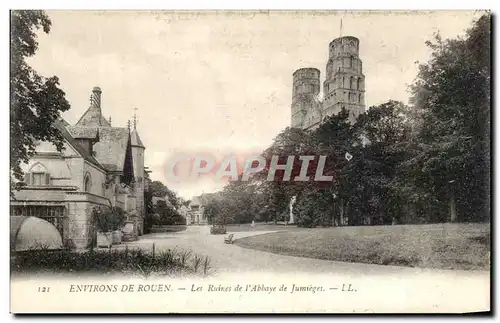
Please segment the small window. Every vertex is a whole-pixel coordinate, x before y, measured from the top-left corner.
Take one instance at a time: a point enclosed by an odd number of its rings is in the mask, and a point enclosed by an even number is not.
[[[33,181],[33,185],[39,186],[44,184],[44,180],[45,178],[44,173],[33,173],[32,175]]]
[[[35,172],[31,173],[27,173],[25,176],[25,183],[28,185],[33,185],[38,186],[49,185],[50,183],[50,175],[49,173],[39,172]]]

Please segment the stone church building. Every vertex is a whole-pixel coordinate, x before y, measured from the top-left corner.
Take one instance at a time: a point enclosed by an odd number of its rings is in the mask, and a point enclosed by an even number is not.
[[[291,127],[300,128],[305,130],[317,128],[326,117],[339,113],[344,107],[349,113],[349,121],[354,122],[359,115],[365,111],[365,78],[362,67],[362,62],[359,56],[359,39],[351,36],[345,36],[333,40],[329,45],[329,56],[326,66],[326,75],[323,84],[323,97],[320,99],[320,71],[315,68],[303,68],[296,70],[293,74],[293,87],[291,111]]]
[[[135,120],[133,127],[113,127],[110,120],[103,116],[101,104],[101,88],[95,87],[92,92],[90,106],[74,126],[61,119],[54,123],[64,139],[64,149],[60,152],[50,142],[39,142],[36,148],[36,155],[27,163],[22,166],[25,173],[24,183],[20,190],[14,191],[14,196],[11,200],[11,215],[37,216],[51,222],[60,231],[64,244],[68,247],[77,249],[90,247],[95,242],[96,230],[90,223],[92,212],[95,207],[119,207],[127,212],[127,227],[132,229],[132,238],[143,233],[145,174],[144,159],[145,147],[139,136]]]

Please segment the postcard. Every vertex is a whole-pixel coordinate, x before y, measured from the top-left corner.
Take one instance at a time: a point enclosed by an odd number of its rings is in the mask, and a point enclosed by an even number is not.
[[[473,313],[490,311],[491,233],[491,137],[491,13],[487,11],[371,11],[297,10],[113,11],[11,10],[10,135],[10,235],[11,313],[38,313],[310,313]]]

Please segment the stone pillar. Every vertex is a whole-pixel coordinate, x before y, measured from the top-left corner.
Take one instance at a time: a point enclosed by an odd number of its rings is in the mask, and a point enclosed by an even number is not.
[[[139,216],[137,222],[137,226],[138,236],[142,236],[144,231],[144,218],[141,216]]]
[[[92,225],[91,220],[94,208],[100,206],[99,204],[93,203],[89,199],[89,195],[81,192],[68,192],[65,197],[66,201],[67,215],[67,229],[65,230],[67,235],[67,245],[72,249],[85,249],[91,247],[91,244],[95,238],[96,230]]]
[[[83,249],[88,247],[92,241],[92,229],[90,226],[90,218],[87,203],[82,201],[71,201],[66,204],[67,212],[67,229],[65,230],[67,233],[66,245],[73,249]]]
[[[135,221],[131,220],[127,220],[125,223],[125,225],[122,230],[123,236],[122,241],[126,242],[129,241],[136,241],[138,238],[137,234],[136,225]]]

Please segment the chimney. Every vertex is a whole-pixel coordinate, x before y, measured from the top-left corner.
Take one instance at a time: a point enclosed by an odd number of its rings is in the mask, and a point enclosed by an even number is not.
[[[102,92],[100,88],[98,87],[94,87],[92,91],[92,99],[91,101],[92,107],[96,108],[101,109],[101,94]]]

